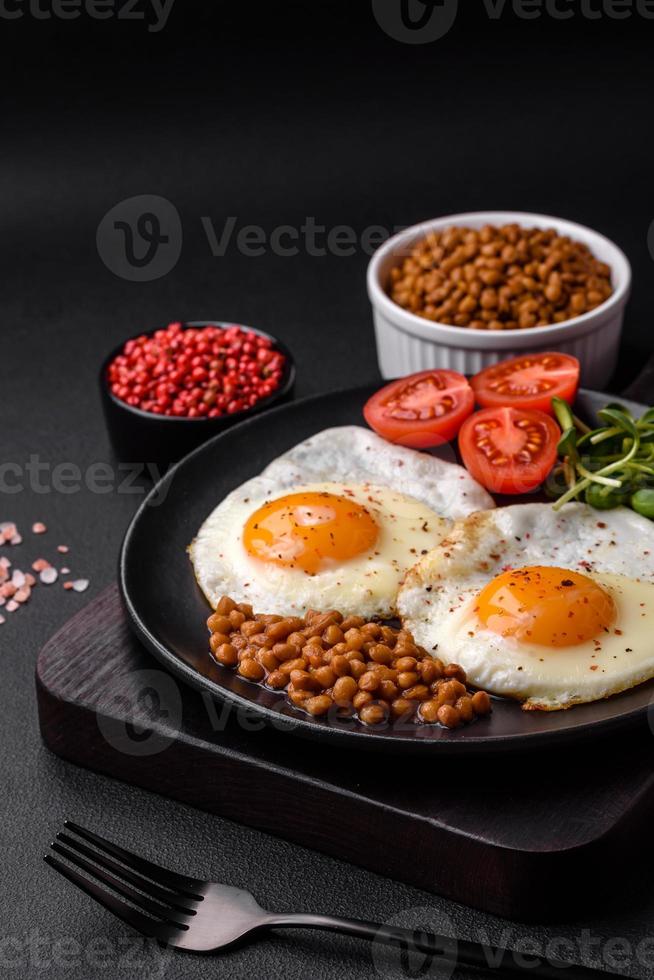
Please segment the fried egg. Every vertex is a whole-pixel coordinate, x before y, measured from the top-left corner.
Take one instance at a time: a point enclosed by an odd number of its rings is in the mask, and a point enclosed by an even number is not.
[[[492,505],[492,499],[460,467],[422,453],[389,444],[369,431],[354,426],[324,431],[271,463],[263,473],[226,497],[203,525],[189,551],[198,583],[212,606],[225,594],[269,613],[286,614],[337,608],[345,614],[389,618],[395,615],[398,589],[408,569],[438,543],[451,527],[450,516],[473,512],[478,506]]]
[[[602,699],[654,678],[654,524],[625,507],[601,513],[583,504],[569,504],[558,513],[548,504],[527,504],[476,514],[455,524],[449,534],[409,572],[397,600],[403,625],[413,633],[416,641],[442,659],[462,664],[471,683],[492,693],[521,700],[525,709],[555,710]]]

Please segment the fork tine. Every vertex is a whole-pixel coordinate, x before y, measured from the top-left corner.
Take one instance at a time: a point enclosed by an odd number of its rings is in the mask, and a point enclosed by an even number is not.
[[[175,918],[175,912],[169,907],[155,901],[120,880],[100,867],[86,860],[79,855],[58,843],[54,841],[51,845],[52,850],[83,871],[95,877],[110,888],[138,906],[142,910],[157,918],[178,926],[182,929],[188,928]]]
[[[51,855],[47,855],[43,858],[47,864],[121,920],[142,934],[153,938],[169,945],[175,945],[174,938],[177,933],[182,936],[183,932],[175,927],[154,920],[128,905],[127,903],[98,884],[84,877],[75,870],[64,865]]]
[[[179,891],[191,899],[202,900],[201,888],[204,883],[196,879],[178,874],[153,863],[111,842],[71,821],[66,820],[64,824],[66,828],[127,865],[127,867],[144,875],[156,883],[175,891]]]
[[[192,907],[195,903],[187,897],[172,891],[164,889],[143,876],[129,870],[123,865],[102,853],[93,850],[74,838],[64,833],[57,833],[57,840],[87,858],[96,865],[101,866],[167,906],[172,906],[176,910],[186,915],[194,915],[195,911]],[[56,846],[52,845],[56,851]]]

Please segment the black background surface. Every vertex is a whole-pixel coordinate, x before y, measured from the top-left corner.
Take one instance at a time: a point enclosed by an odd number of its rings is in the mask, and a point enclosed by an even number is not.
[[[225,318],[250,323],[282,337],[297,355],[300,395],[375,381],[378,376],[364,277],[368,256],[245,256],[232,244],[222,258],[212,256],[200,219],[210,216],[219,229],[230,215],[268,231],[314,218],[319,225],[392,228],[436,215],[479,208],[516,208],[560,215],[589,224],[621,244],[634,265],[635,285],[615,390],[632,377],[651,349],[652,260],[646,239],[653,216],[651,135],[654,22],[639,17],[566,20],[488,19],[481,2],[466,2],[451,33],[433,45],[409,46],[390,39],[376,24],[368,2],[205,3],[177,0],[165,30],[152,34],[142,21],[0,19],[2,270],[3,319],[0,376],[2,461],[24,466],[32,454],[49,467],[112,462],[95,388],[99,361],[120,339],[176,318]],[[36,651],[49,634],[113,578],[121,535],[140,498],[139,493],[46,492],[51,482],[44,470],[37,485],[0,496],[0,520],[17,520],[27,540],[11,557],[21,567],[65,542],[72,548],[64,563],[92,581],[86,597],[44,588],[0,630],[2,666],[2,847],[0,959],[9,976],[66,978],[160,976],[151,950],[138,968],[119,959],[124,929],[43,866],[40,855],[63,818],[74,817],[182,869],[250,888],[264,904],[277,909],[322,910],[382,920],[416,907],[449,914],[459,935],[501,938],[592,935],[636,942],[650,933],[654,901],[628,903],[629,870],[615,889],[624,896],[620,910],[543,930],[514,927],[236,826],[73,769],[47,754],[38,738],[32,677]],[[130,283],[113,275],[97,256],[96,231],[102,216],[123,198],[160,193],[176,205],[185,230],[182,257],[172,273],[152,283]],[[351,941],[306,936],[268,940],[217,963],[179,957],[166,961],[166,977],[222,976],[378,977],[368,950]],[[90,963],[92,938],[108,937],[103,962]],[[48,537],[35,539],[28,531],[35,519],[49,524]],[[624,965],[635,977],[651,976],[652,970],[632,959]],[[84,951],[58,946],[63,939],[79,943]]]

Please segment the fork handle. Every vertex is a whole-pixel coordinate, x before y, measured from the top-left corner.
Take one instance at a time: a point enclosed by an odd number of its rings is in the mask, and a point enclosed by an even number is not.
[[[570,965],[552,960],[545,962],[531,955],[522,957],[518,952],[501,947],[487,946],[468,941],[462,941],[417,930],[413,931],[403,928],[362,921],[343,919],[320,915],[289,915],[272,915],[266,924],[270,928],[312,928],[338,932],[386,945],[393,945],[405,953],[411,950],[420,952],[433,959],[438,958],[443,963],[474,968],[491,972],[499,971],[502,976],[524,976],[528,974],[538,980],[616,980],[628,980],[623,974],[619,975],[581,966]]]

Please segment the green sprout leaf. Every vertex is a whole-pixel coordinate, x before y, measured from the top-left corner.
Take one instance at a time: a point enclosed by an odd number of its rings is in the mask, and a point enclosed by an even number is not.
[[[639,439],[639,432],[636,423],[630,413],[618,406],[607,406],[598,413],[599,417],[605,422],[628,434],[634,440]]]

